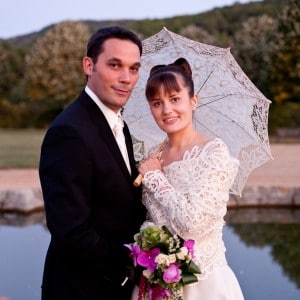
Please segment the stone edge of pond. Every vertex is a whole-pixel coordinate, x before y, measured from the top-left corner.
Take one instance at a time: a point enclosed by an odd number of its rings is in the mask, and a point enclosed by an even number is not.
[[[278,206],[285,207],[300,207],[300,187],[296,186],[295,187],[275,186],[258,186],[246,186],[243,191],[242,197],[231,195],[229,200],[228,207],[238,208],[247,207],[274,207]]]
[[[44,208],[44,204],[41,189],[39,188],[25,188],[21,189],[14,189],[0,190],[0,212],[11,212],[30,213],[34,211],[43,210]]]
[[[228,204],[228,208],[258,207],[273,207],[277,206],[294,207],[300,207],[300,187],[276,187],[272,186],[268,187],[262,186],[246,186],[243,191],[242,197],[231,195]],[[39,188],[26,188],[22,189],[0,190],[0,212],[11,212],[30,213],[35,211],[44,210],[44,204],[41,189]]]

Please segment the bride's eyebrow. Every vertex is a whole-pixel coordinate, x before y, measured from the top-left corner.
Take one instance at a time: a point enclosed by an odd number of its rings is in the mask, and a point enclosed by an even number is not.
[[[150,99],[149,98],[149,102],[152,102],[162,100],[158,97],[156,96]]]

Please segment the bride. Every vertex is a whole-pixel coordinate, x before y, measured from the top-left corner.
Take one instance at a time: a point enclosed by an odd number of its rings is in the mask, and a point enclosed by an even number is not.
[[[140,164],[139,171],[143,178],[143,204],[147,207],[149,220],[142,226],[147,226],[151,222],[158,226],[166,225],[170,231],[186,240],[191,239],[195,240],[195,256],[193,260],[199,267],[201,272],[196,283],[188,285],[183,288],[183,300],[216,300],[220,299],[235,300],[244,299],[243,295],[236,277],[232,270],[228,265],[225,255],[226,251],[222,237],[227,202],[229,198],[229,190],[237,173],[239,161],[231,156],[226,145],[221,139],[207,137],[196,131],[193,125],[193,111],[196,107],[198,99],[194,92],[194,88],[190,66],[185,59],[181,58],[168,66],[160,65],[151,69],[146,88],[146,96],[149,103],[151,112],[158,126],[167,133],[167,140],[155,148],[147,159]],[[131,299],[137,299],[137,287]]]

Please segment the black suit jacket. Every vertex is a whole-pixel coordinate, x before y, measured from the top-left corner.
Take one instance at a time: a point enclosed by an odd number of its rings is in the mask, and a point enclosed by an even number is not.
[[[133,180],[137,176],[130,133],[125,123],[124,132],[132,171],[130,175],[109,125],[101,111],[90,97],[83,91],[80,96],[59,115],[51,125],[46,134],[42,145],[39,171],[45,206],[47,225],[51,234],[51,240],[46,258],[43,279],[42,289],[43,299],[60,300],[83,299],[87,300],[100,299],[129,299],[130,283],[121,288],[121,283],[126,275],[126,267],[129,263],[128,251],[123,244],[133,241],[133,236],[138,230],[145,217],[145,209],[141,203],[141,189],[133,187]],[[121,293],[122,297],[117,296]]]

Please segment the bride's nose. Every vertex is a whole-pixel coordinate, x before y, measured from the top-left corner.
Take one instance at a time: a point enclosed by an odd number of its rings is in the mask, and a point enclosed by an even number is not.
[[[171,113],[173,109],[171,104],[167,103],[166,102],[163,106],[163,113],[166,114],[170,114]]]

